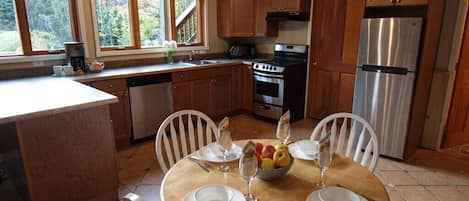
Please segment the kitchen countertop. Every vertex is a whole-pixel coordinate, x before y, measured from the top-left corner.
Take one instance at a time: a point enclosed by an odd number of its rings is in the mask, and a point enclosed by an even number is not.
[[[183,71],[204,69],[218,67],[230,66],[240,64],[252,65],[252,62],[261,60],[259,59],[248,60],[234,59],[215,59],[219,63],[196,65],[196,66],[185,63],[178,62],[173,64],[163,64],[151,65],[135,67],[124,68],[110,69],[106,69],[101,72],[97,73],[90,73],[80,76],[66,77],[79,82],[86,82],[103,80],[112,79],[124,78],[148,75],[158,74],[165,73],[170,73]]]
[[[255,60],[217,59],[220,63],[212,64],[206,64],[194,66],[182,63],[154,65],[135,67],[112,69],[106,69],[99,73],[91,73],[80,76],[62,77],[55,77],[51,76],[3,81],[0,81],[0,94],[2,94],[2,98],[0,98],[0,124],[66,112],[115,103],[118,102],[117,97],[80,83],[78,82],[86,82],[110,79],[133,77],[137,76],[193,70],[227,66],[239,64],[251,65]]]
[[[4,81],[0,81],[0,94],[2,94],[2,98],[0,98],[0,124],[26,119],[49,115],[104,105],[110,104],[118,102],[117,97],[103,92],[88,86],[67,79],[44,77],[33,78]]]

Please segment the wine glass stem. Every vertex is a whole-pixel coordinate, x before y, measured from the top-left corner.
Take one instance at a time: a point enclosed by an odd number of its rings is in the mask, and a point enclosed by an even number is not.
[[[319,185],[321,186],[325,186],[324,182],[323,181],[326,169],[326,167],[321,167],[320,170],[320,181]]]
[[[252,184],[252,180],[250,177],[247,181],[248,189],[248,195],[251,195]]]
[[[224,165],[227,166],[227,161],[226,163],[227,159],[227,152],[226,149],[223,153],[223,155]]]

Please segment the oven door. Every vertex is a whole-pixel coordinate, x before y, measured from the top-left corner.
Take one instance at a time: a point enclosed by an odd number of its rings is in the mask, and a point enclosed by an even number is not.
[[[263,103],[271,104],[272,105],[283,106],[284,88],[284,80],[282,75],[270,74],[254,71],[254,95],[253,93],[254,100]]]

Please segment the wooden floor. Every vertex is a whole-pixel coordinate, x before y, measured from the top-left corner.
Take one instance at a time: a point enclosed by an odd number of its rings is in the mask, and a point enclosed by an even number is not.
[[[446,152],[436,152],[425,150],[420,150],[409,162],[405,163],[385,158],[380,158],[375,174],[379,177],[381,181],[385,184],[392,201],[469,201],[469,161]],[[146,201],[159,201],[159,190],[163,175],[159,169],[156,161],[154,149],[154,142],[148,142],[143,144],[137,145],[118,153],[118,162],[120,186],[119,193],[120,198],[128,192],[134,192],[144,197]],[[236,140],[240,139],[275,138],[276,123],[270,123],[256,119],[249,115],[237,115],[230,118],[233,138]],[[292,139],[308,138],[317,122],[309,119],[305,119],[292,124]]]

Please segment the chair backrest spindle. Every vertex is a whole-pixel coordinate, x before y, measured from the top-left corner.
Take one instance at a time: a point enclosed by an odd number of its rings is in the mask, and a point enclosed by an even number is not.
[[[347,157],[351,158],[356,162],[367,168],[371,171],[374,171],[379,157],[378,144],[377,136],[369,123],[362,118],[356,115],[348,113],[336,113],[324,118],[316,127],[311,135],[311,140],[319,140],[318,136],[325,136],[330,124],[330,134],[331,150],[343,154]],[[351,129],[348,129],[348,124],[350,118]],[[340,126],[336,124],[342,120],[342,125]],[[357,134],[356,130],[361,128],[361,131]],[[344,145],[345,147],[345,154],[344,151]]]
[[[172,114],[165,119],[158,130],[155,143],[156,156],[161,169],[165,173],[177,162],[186,156],[194,152],[200,148],[210,143],[215,139],[212,135],[216,135],[217,131],[217,128],[214,122],[206,115],[198,111],[192,110],[182,110]],[[196,117],[195,128],[194,127],[193,117]],[[177,121],[178,125],[176,130],[175,122]],[[168,129],[170,133],[166,133]],[[204,138],[206,138],[206,142],[204,142]]]

